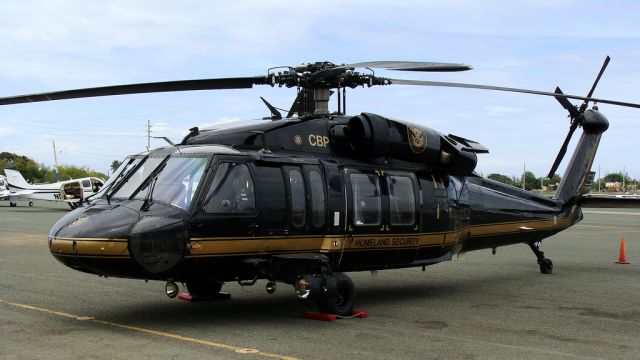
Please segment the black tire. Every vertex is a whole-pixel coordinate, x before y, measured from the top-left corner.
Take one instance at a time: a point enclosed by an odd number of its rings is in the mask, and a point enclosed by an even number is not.
[[[17,205],[17,203],[11,202],[10,203],[10,207],[16,207]]]
[[[198,279],[198,280],[186,282],[186,286],[188,291],[190,295],[197,297],[212,297],[217,296],[220,292],[223,285],[223,282],[216,281],[212,280],[206,280]]]
[[[352,280],[346,275],[342,273],[337,273],[328,279],[328,291],[318,298],[317,305],[320,312],[332,314],[340,316],[348,316],[352,315],[356,300],[356,295],[355,286]]]
[[[543,274],[551,274],[553,271],[553,264],[551,260],[547,258],[545,258],[540,261],[540,272]]]
[[[34,204],[31,200],[28,205],[30,206],[28,207],[33,207]]]

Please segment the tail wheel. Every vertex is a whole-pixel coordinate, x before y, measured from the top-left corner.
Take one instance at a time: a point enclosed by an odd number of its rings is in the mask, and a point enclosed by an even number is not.
[[[197,297],[211,297],[215,296],[219,294],[223,285],[223,282],[212,280],[204,279],[197,279],[199,280],[190,281],[186,282],[186,286],[188,291],[190,295]]]
[[[553,264],[551,260],[552,259],[545,258],[540,261],[539,262],[541,274],[551,274],[553,271]]]
[[[327,279],[330,283],[327,290],[317,301],[318,308],[321,312],[333,314],[341,316],[350,316],[355,305],[356,297],[355,285],[351,279],[346,275],[342,273],[336,273],[331,278]]]

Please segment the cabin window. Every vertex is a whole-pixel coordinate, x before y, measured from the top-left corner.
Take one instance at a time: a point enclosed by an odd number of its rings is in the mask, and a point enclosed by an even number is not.
[[[86,179],[88,180],[82,180],[82,186],[86,188],[90,187],[91,185],[90,180]]]
[[[225,214],[250,213],[255,211],[255,201],[254,184],[247,165],[235,163],[221,163],[218,167],[215,175],[206,197],[204,209],[206,213],[220,213]]]
[[[325,196],[324,187],[321,174],[315,170],[311,170],[308,174],[309,179],[311,203],[311,225],[314,227],[322,227],[325,222]]]
[[[413,182],[411,178],[404,176],[399,176],[391,175],[387,179],[390,207],[390,225],[413,225],[415,222],[415,199]]]
[[[374,175],[358,174],[351,174],[350,177],[353,195],[353,216],[355,225],[379,225],[381,222],[381,204],[380,189],[378,177]]]
[[[290,169],[288,173],[291,195],[291,222],[294,227],[301,227],[305,225],[306,221],[306,202],[304,182],[300,169]]]

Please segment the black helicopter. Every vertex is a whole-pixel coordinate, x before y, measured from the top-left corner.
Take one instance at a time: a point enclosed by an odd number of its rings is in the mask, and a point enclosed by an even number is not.
[[[587,97],[539,91],[481,85],[386,78],[374,75],[373,68],[420,72],[470,70],[470,66],[459,64],[396,61],[382,61],[337,65],[326,61],[291,67],[269,69],[264,76],[174,81],[101,87],[0,98],[0,105],[75,98],[170,91],[239,89],[262,85],[297,88],[297,96],[286,117],[263,98],[272,116],[257,124],[224,129],[193,129],[180,143],[127,157],[99,192],[80,207],[61,218],[50,231],[47,242],[54,257],[67,266],[95,275],[166,281],[167,295],[174,297],[179,290],[176,282],[184,283],[191,296],[216,298],[225,282],[236,281],[243,285],[253,285],[260,279],[267,279],[267,292],[275,292],[276,282],[292,284],[299,299],[317,304],[320,311],[344,316],[351,314],[357,297],[353,281],[343,272],[427,266],[452,259],[458,253],[522,243],[530,245],[542,273],[551,274],[553,265],[540,249],[540,241],[581,221],[580,197],[589,190],[594,174],[590,170],[601,136],[610,124],[596,108],[587,109],[590,101],[640,108],[640,105],[590,97],[609,61],[608,57]],[[554,96],[570,114],[571,128],[551,169],[552,176],[565,155],[570,138],[578,126],[584,130],[554,196],[550,198],[483,178],[474,173],[478,154],[489,150],[475,141],[370,113],[346,116],[346,88],[398,85],[460,87]],[[333,89],[337,90],[338,111],[330,114],[328,104]],[[577,108],[568,99],[584,100]]]

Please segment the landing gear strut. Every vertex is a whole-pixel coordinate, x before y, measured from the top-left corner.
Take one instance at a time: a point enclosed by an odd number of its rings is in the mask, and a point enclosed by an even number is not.
[[[540,272],[544,274],[551,274],[553,270],[553,262],[549,259],[544,257],[544,252],[540,251],[540,246],[541,242],[537,241],[535,242],[530,242],[529,245],[531,249],[537,257],[537,262],[540,267]]]

